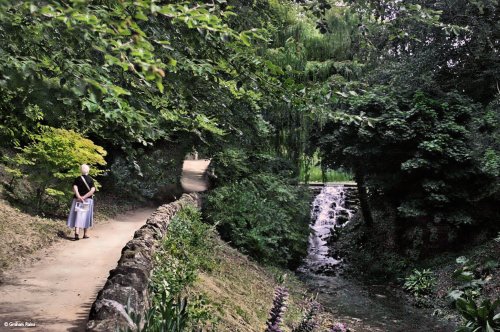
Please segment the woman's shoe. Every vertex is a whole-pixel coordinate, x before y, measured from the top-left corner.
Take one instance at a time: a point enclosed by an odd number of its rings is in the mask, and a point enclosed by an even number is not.
[[[75,240],[79,240],[79,235],[77,234],[75,234],[74,240],[77,241]]]
[[[85,236],[84,234],[83,239],[88,239],[90,237],[86,235]]]

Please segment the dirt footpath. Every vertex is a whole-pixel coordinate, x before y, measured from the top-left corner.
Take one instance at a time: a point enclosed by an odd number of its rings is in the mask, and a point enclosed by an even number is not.
[[[123,247],[132,238],[135,231],[141,227],[156,209],[150,208],[143,208],[125,214],[98,225],[89,231],[90,238],[77,241],[71,239],[63,240],[39,253],[40,261],[27,268],[13,268],[3,276],[3,283],[0,283],[0,331],[84,331],[91,305],[95,300],[98,292],[103,286],[111,269],[115,268]],[[208,166],[209,160],[184,161],[183,174],[181,181],[185,192],[203,191],[208,188],[204,173]]]
[[[29,267],[20,269],[14,268],[5,274],[4,283],[0,285],[0,331],[84,331],[91,305],[108,277],[109,270],[115,268],[123,247],[133,236],[134,232],[142,226],[150,215],[154,212],[154,208],[143,208],[117,217],[95,227],[89,231],[90,238],[77,241],[69,240],[63,240],[41,252],[41,260]]]
[[[205,177],[205,172],[208,167],[210,163],[210,159],[203,159],[199,160],[185,160],[183,166],[183,173],[181,181],[182,186],[185,192],[199,192],[207,190],[208,186],[207,180]]]

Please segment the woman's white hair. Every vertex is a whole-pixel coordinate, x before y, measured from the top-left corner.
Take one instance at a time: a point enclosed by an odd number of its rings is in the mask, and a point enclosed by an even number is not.
[[[80,167],[80,168],[82,175],[88,175],[90,170],[90,167],[86,164],[82,164]]]

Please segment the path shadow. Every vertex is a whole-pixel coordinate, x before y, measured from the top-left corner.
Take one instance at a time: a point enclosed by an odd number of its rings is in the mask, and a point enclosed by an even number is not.
[[[77,314],[77,318],[73,320],[63,319],[56,319],[52,317],[46,317],[42,315],[22,315],[16,314],[16,312],[23,311],[28,311],[22,305],[14,308],[0,310],[0,331],[39,331],[44,332],[63,331],[63,330],[57,326],[65,326],[64,331],[79,332],[85,331],[91,307],[97,296],[97,294],[103,286],[103,284],[95,287],[92,297],[80,306],[80,310]],[[5,327],[4,324],[10,322],[27,322],[34,323],[35,327]]]
[[[65,231],[60,230],[57,232],[57,236],[62,239],[70,241],[75,241],[74,236],[69,235],[64,232]]]
[[[68,328],[67,331],[74,332],[78,332],[85,331],[86,327],[88,321],[91,308],[97,297],[98,292],[101,290],[107,280],[102,284],[95,287],[91,298],[81,306],[81,311],[77,315],[77,319],[71,323],[71,327]]]

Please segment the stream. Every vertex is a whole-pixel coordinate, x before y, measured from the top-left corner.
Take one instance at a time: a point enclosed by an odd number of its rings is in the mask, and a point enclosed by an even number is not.
[[[382,331],[386,332],[407,331],[430,331],[443,332],[454,331],[453,327],[438,321],[418,309],[406,304],[400,290],[388,285],[365,285],[345,277],[340,273],[343,263],[342,258],[331,254],[328,244],[335,229],[346,225],[354,212],[346,207],[346,188],[342,185],[324,186],[314,200],[311,211],[311,227],[313,231],[309,238],[308,254],[297,273],[313,293],[317,294],[317,299],[326,310],[332,313],[336,321],[346,323],[353,331]]]

